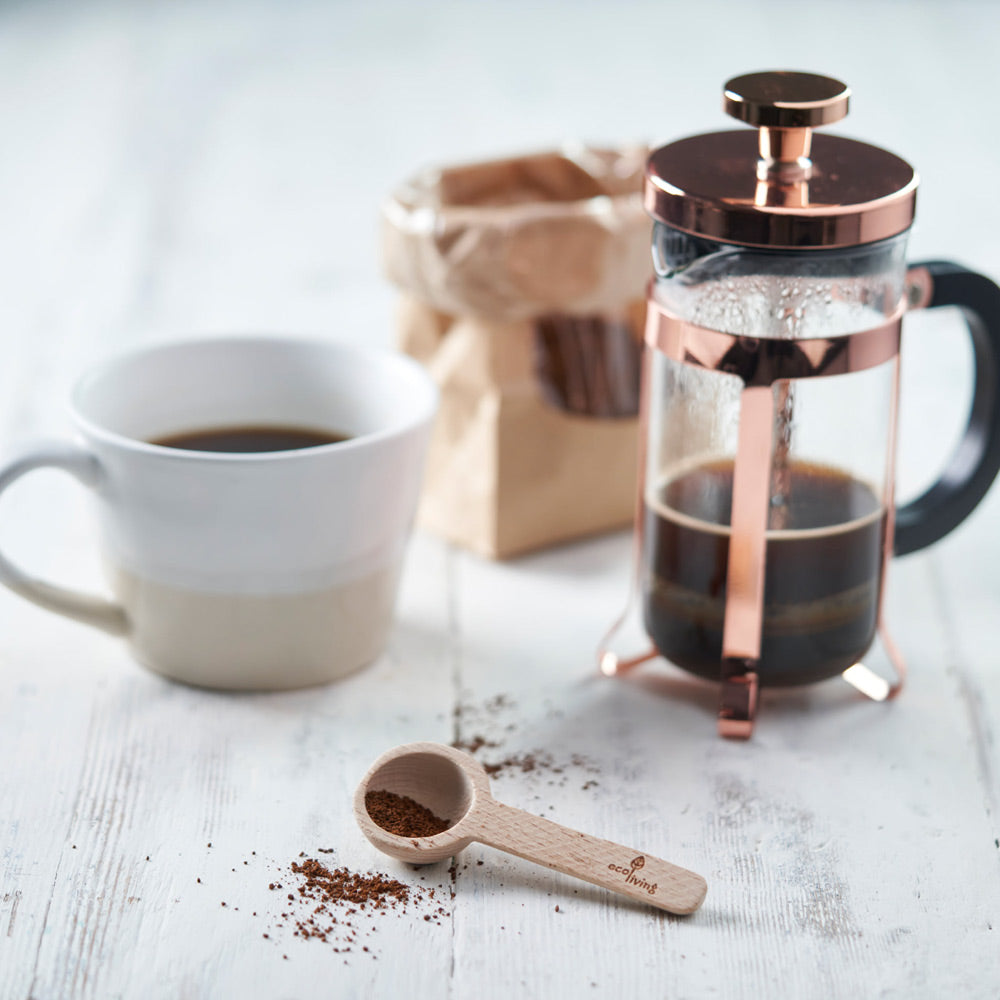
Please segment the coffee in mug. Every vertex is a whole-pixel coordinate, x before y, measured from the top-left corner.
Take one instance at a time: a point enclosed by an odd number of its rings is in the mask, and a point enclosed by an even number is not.
[[[155,439],[151,443],[159,446],[186,450],[231,453],[253,453],[296,450],[341,442],[348,439],[348,435],[311,428],[274,425],[244,426],[228,426],[184,431]]]

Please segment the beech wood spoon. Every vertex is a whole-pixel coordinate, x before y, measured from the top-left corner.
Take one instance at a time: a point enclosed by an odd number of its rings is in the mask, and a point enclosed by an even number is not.
[[[452,857],[473,842],[479,842],[676,914],[688,914],[700,907],[708,887],[701,875],[633,849],[581,833],[496,801],[490,793],[489,779],[482,765],[468,754],[448,746],[421,741],[391,749],[376,760],[358,786],[354,800],[355,817],[363,833],[378,850],[409,864],[426,864]],[[371,818],[365,804],[366,792],[384,791],[410,798],[452,823],[445,831],[428,837],[399,836],[381,827]]]

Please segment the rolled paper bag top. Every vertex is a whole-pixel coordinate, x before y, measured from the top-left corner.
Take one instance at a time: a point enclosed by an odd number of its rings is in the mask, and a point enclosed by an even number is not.
[[[642,206],[642,184],[648,148],[639,146],[616,150],[584,147],[425,171],[401,185],[382,207],[382,259],[388,278],[402,290],[446,314],[484,316],[496,321],[513,321],[550,314],[591,315],[620,309],[624,303],[643,297],[650,270],[648,244],[651,223]]]

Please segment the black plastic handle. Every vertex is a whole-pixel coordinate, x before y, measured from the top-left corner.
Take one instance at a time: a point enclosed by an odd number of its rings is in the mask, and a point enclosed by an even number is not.
[[[911,265],[927,271],[932,279],[932,292],[926,307],[957,306],[963,310],[974,349],[974,388],[968,423],[963,436],[937,482],[918,498],[896,510],[894,553],[904,555],[928,546],[941,538],[963,521],[983,498],[1000,470],[1000,308],[1000,288],[992,280],[952,262],[929,261]]]

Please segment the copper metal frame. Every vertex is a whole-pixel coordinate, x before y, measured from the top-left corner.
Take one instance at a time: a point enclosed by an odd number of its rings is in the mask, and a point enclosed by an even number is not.
[[[897,677],[889,683],[859,662],[844,672],[844,679],[870,698],[882,701],[899,693],[905,678],[905,665],[884,624],[885,576],[893,548],[896,427],[899,379],[899,353],[902,319],[907,307],[919,308],[928,302],[930,286],[926,274],[914,270],[908,277],[908,297],[876,328],[833,337],[790,340],[747,337],[689,324],[658,301],[651,286],[648,301],[640,413],[641,438],[639,460],[631,607],[638,592],[646,474],[646,436],[651,390],[651,355],[656,349],[677,362],[735,375],[743,382],[734,482],[718,718],[719,734],[729,738],[747,738],[752,734],[758,697],[758,671],[764,603],[764,578],[773,432],[777,395],[773,388],[797,379],[857,372],[892,361],[893,369],[889,438],[883,500],[886,512],[877,617],[879,635]],[[603,639],[599,652],[601,670],[607,677],[622,673],[659,654],[655,648],[624,660],[610,650],[610,641],[627,617],[627,610]]]

